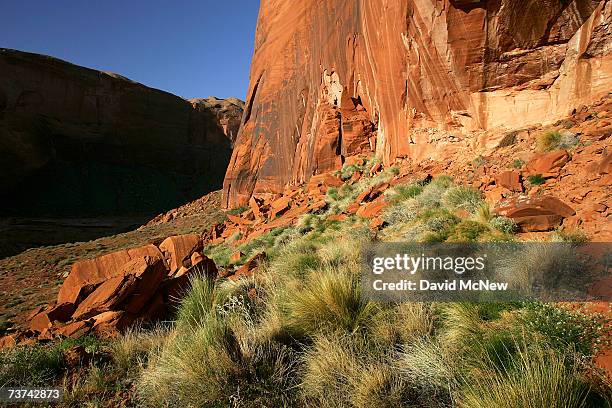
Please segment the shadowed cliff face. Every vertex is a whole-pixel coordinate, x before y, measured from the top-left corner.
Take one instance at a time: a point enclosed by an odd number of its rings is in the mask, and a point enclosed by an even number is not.
[[[612,0],[486,0],[344,0],[288,2],[279,0],[262,0],[256,38],[256,49],[251,70],[251,82],[242,125],[224,181],[224,205],[231,207],[244,205],[251,195],[281,191],[286,184],[304,182],[313,175],[339,166],[347,155],[366,150],[376,151],[388,163],[399,156],[422,160],[446,154],[429,132],[442,130],[461,135],[486,132],[485,136],[538,123],[547,124],[566,116],[576,107],[593,102],[612,89]]]
[[[0,232],[0,257],[16,253],[31,247],[92,239],[129,230],[162,212],[198,198],[221,187],[242,116],[243,102],[236,99],[221,100],[213,97],[188,101],[168,93],[146,87],[115,74],[92,70],[49,57],[0,48]]]
[[[34,216],[73,217],[110,215],[153,215],[199,197],[208,192],[220,188],[242,115],[242,102],[236,99],[220,100],[213,98],[188,101],[168,93],[146,87],[114,74],[101,72],[77,66],[49,57],[0,48],[0,212],[3,216],[30,217]]]

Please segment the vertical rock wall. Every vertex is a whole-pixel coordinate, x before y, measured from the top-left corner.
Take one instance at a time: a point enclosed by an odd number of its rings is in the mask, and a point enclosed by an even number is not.
[[[281,191],[288,183],[301,183],[315,174],[340,166],[345,156],[366,150],[376,151],[387,163],[397,157],[428,158],[443,153],[429,135],[430,129],[451,131],[466,135],[475,131],[502,131],[539,123],[548,123],[565,116],[575,107],[596,100],[612,88],[611,30],[612,2],[607,0],[354,0],[303,1],[262,0],[256,37],[256,49],[251,70],[251,81],[241,128],[224,182],[224,204],[231,207],[245,204],[252,193]]]

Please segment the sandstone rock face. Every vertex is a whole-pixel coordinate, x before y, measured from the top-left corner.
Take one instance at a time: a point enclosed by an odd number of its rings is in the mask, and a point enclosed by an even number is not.
[[[160,244],[159,248],[152,244],[137,248],[112,253],[90,260],[79,261],[73,265],[72,270],[60,289],[57,301],[44,308],[39,306],[28,316],[30,330],[37,335],[39,339],[51,339],[56,336],[78,337],[91,332],[104,337],[113,337],[133,324],[153,321],[165,315],[169,305],[178,301],[184,294],[189,285],[189,281],[194,274],[205,274],[211,279],[218,279],[218,271],[214,262],[201,253],[203,241],[197,234],[169,237]]]
[[[115,74],[102,72],[74,65],[54,58],[6,49],[0,49],[0,212],[16,216],[51,215],[61,216],[151,214],[183,204],[221,186],[242,115],[242,102],[236,99],[220,100],[212,98],[187,101],[177,96],[141,85]]]
[[[251,70],[251,82],[241,128],[224,182],[224,205],[230,207],[246,205],[252,193],[281,192],[286,184],[300,184],[312,176],[338,167],[346,156],[374,149],[388,163],[401,156],[421,160],[446,154],[431,137],[429,130],[443,129],[464,136],[474,131],[510,130],[537,123],[548,124],[566,116],[576,107],[594,102],[612,89],[612,0],[528,0],[519,2],[511,0],[485,1],[435,0],[342,0],[289,2],[278,0],[262,0],[256,38],[256,49]]]

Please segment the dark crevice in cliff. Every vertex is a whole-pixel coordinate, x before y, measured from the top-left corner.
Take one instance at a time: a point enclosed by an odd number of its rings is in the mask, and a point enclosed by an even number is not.
[[[256,97],[259,85],[264,73],[262,73],[257,80],[253,88],[253,90],[250,97],[248,101],[243,116],[244,114],[243,124],[247,124],[250,119],[254,102]]]

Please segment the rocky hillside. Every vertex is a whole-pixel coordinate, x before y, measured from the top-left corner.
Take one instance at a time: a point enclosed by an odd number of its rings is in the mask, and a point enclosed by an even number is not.
[[[449,153],[438,144],[438,131],[459,139],[468,137],[477,145],[493,144],[508,131],[539,124],[547,125],[567,116],[583,104],[590,105],[611,89],[612,60],[610,42],[612,14],[612,2],[605,0],[488,1],[470,0],[361,0],[303,1],[298,4],[277,0],[262,0],[249,91],[242,125],[224,183],[224,206],[233,207],[245,205],[253,193],[281,192],[286,184],[307,181],[312,175],[339,168],[346,156],[365,151],[376,151],[386,164],[403,157],[419,160],[443,158]]]
[[[243,103],[236,99],[221,100],[213,98],[188,101],[169,93],[147,87],[116,74],[98,71],[78,66],[51,57],[0,48],[0,213],[19,217],[46,216],[82,217],[87,216],[144,214],[151,215],[195,199],[220,187],[242,116]]]

